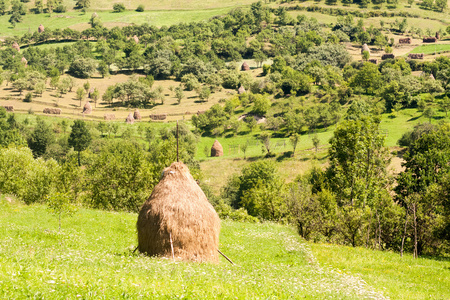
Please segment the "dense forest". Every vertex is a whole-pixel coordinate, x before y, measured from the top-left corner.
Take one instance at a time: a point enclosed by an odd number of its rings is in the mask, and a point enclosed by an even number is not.
[[[129,81],[109,86],[104,95],[94,95],[94,102],[100,99],[112,106],[147,108],[165,100],[162,91],[153,84],[162,79],[172,79],[180,84],[173,90],[182,100],[184,91],[196,90],[203,101],[221,88],[240,91],[179,126],[180,154],[221,216],[250,222],[271,221],[294,224],[304,239],[422,254],[443,255],[450,253],[450,165],[450,129],[448,123],[430,124],[438,109],[446,113],[449,109],[450,57],[441,56],[432,61],[397,58],[386,59],[377,64],[369,61],[370,54],[363,51],[360,60],[354,62],[342,43],[349,42],[366,44],[391,54],[395,41],[387,37],[383,28],[365,27],[360,15],[347,13],[338,17],[338,22],[331,27],[321,25],[317,20],[300,15],[293,19],[284,7],[273,9],[258,1],[248,9],[238,8],[223,16],[216,17],[208,22],[186,23],[160,28],[144,24],[106,29],[97,14],[92,14],[90,28],[81,32],[69,29],[59,30],[44,29],[18,37],[6,39],[0,52],[0,79],[25,96],[24,101],[32,101],[47,88],[47,83],[61,94],[72,92],[74,86],[70,76],[89,79],[96,71],[103,76],[120,73],[130,75]],[[116,138],[117,124],[62,120],[50,123],[40,118],[31,127],[27,118],[19,123],[16,115],[0,107],[0,192],[16,195],[26,203],[50,201],[54,193],[79,205],[112,210],[137,211],[159,179],[162,169],[176,159],[176,127],[168,126],[158,129],[143,125],[137,139],[124,132],[121,138]],[[202,174],[195,155],[200,136],[236,135],[244,126],[251,133],[259,116],[267,119],[258,138],[265,152],[264,158],[248,164],[241,172],[230,177],[219,195],[212,193],[202,181]],[[316,167],[289,183],[283,181],[275,166],[270,139],[274,137],[288,137],[294,153],[301,136],[335,125],[328,153],[328,164],[324,167]],[[399,140],[404,161],[404,170],[398,175],[389,174],[387,168],[391,155],[384,142],[385,135],[379,128],[382,113],[394,118],[404,108],[416,108],[431,121],[417,125]],[[253,59],[263,71],[262,76],[255,78],[235,66],[241,59]],[[76,40],[71,46],[41,49],[32,45]],[[408,28],[406,15],[391,31],[402,33]],[[242,122],[236,117],[245,110],[247,116]],[[89,87],[76,93],[82,99]],[[412,75],[413,71],[421,71],[421,76]],[[412,34],[424,34],[413,29]]]

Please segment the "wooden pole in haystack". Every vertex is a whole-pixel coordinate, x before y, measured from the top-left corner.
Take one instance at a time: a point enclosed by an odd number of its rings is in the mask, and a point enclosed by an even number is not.
[[[216,250],[227,260],[233,265],[235,264],[224,254],[218,249]]]

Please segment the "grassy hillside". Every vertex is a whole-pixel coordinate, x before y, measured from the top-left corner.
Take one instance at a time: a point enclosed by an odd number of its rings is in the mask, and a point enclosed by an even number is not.
[[[192,298],[213,299],[265,299],[269,298],[284,299],[360,299],[364,298],[379,299],[391,296],[398,299],[413,292],[416,299],[446,298],[450,289],[449,282],[438,279],[450,277],[450,262],[425,259],[413,260],[409,256],[402,259],[391,253],[316,244],[312,246],[299,239],[294,230],[286,226],[271,224],[251,224],[223,221],[219,248],[235,262],[234,267],[222,258],[218,265],[175,262],[165,259],[145,257],[131,253],[136,244],[135,222],[137,218],[136,214],[107,212],[81,209],[72,218],[62,218],[62,232],[58,232],[57,220],[41,205],[25,206],[0,197],[0,298],[6,299],[17,298],[67,298],[98,299],[125,298],[129,299],[144,298],[184,299]],[[400,278],[393,276],[400,271],[402,275]],[[416,279],[421,274],[422,280]]]

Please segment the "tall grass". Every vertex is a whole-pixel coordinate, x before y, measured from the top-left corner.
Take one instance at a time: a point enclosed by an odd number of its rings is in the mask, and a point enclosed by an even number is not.
[[[317,299],[339,299],[384,298],[378,289],[365,284],[359,277],[348,274],[342,275],[338,269],[323,268],[316,262],[308,247],[290,227],[273,224],[245,224],[223,220],[219,248],[237,264],[231,265],[223,259],[219,264],[199,264],[183,262],[174,262],[168,259],[146,257],[131,253],[136,245],[135,223],[137,214],[108,212],[80,209],[74,217],[63,219],[62,232],[58,233],[57,219],[49,214],[43,205],[25,206],[0,199],[0,298],[7,299],[41,298],[46,299],[110,299],[115,298],[140,299],[189,299],[298,299],[302,298]]]

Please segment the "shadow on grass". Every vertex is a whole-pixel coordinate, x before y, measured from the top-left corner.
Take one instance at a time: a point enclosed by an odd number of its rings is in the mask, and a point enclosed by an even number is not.
[[[415,117],[414,117],[407,120],[407,122],[414,121],[415,121],[421,117],[419,116]]]
[[[275,159],[277,160],[275,161],[280,162],[284,160],[292,158],[293,151],[287,151],[285,152],[284,152]]]

